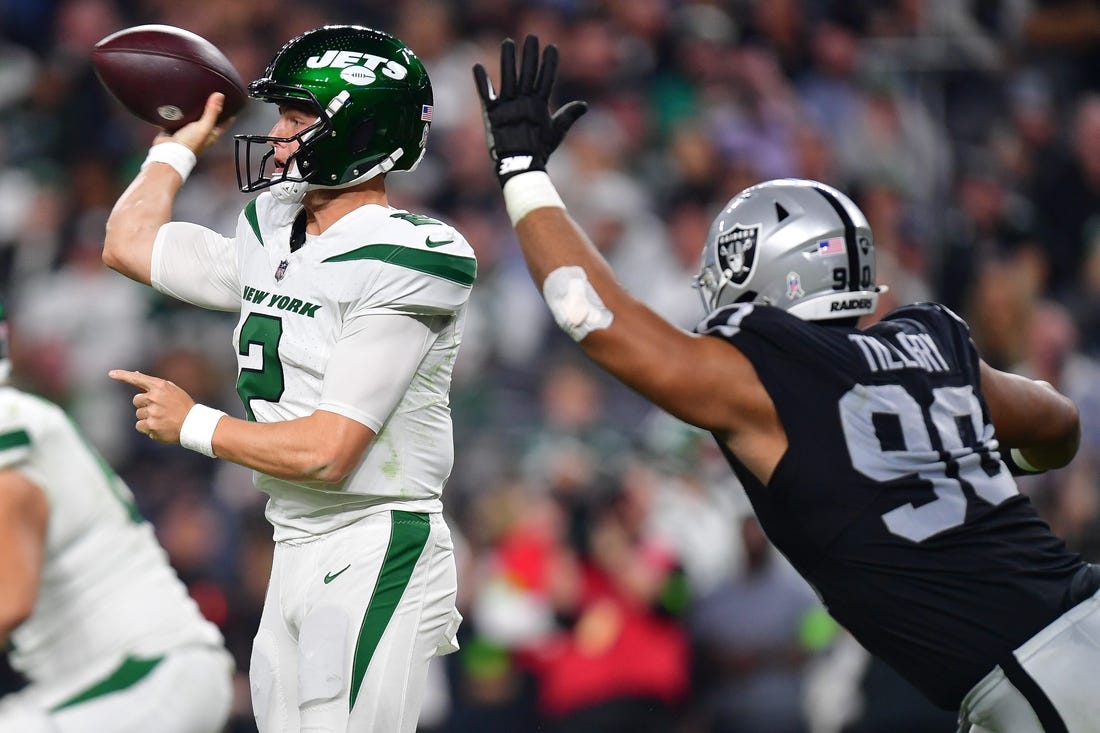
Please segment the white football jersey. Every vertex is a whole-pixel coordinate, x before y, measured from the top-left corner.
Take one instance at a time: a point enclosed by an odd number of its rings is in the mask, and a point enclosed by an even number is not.
[[[151,525],[139,516],[129,489],[77,432],[67,415],[56,405],[8,386],[0,386],[0,468],[15,468],[45,492],[49,507],[44,563],[38,595],[31,616],[12,632],[11,665],[37,686],[55,690],[62,685],[79,686],[116,667],[125,656],[155,657],[184,644],[222,645],[219,629],[204,619],[155,538]]]
[[[441,493],[453,463],[453,441],[449,402],[451,374],[462,335],[467,301],[477,272],[473,249],[455,229],[437,220],[381,205],[364,206],[348,214],[320,235],[308,237],[305,245],[291,253],[291,228],[302,206],[281,203],[266,193],[249,203],[240,217],[235,238],[224,238],[196,225],[173,223],[161,228],[154,251],[152,278],[156,289],[204,307],[241,310],[232,345],[238,356],[238,391],[249,419],[267,423],[305,417],[320,408],[344,414],[369,426],[378,433],[355,469],[341,483],[291,482],[256,473],[256,486],[271,496],[266,512],[278,540],[301,538],[343,527],[366,515],[390,509],[429,513],[442,511]],[[375,422],[322,398],[322,387],[333,349],[341,336],[375,314],[405,314],[436,318],[432,342],[406,391],[390,414]],[[371,369],[387,362],[386,353],[371,354]]]

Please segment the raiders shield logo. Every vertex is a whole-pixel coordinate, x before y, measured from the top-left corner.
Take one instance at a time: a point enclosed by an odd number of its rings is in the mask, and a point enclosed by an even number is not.
[[[739,286],[744,284],[752,272],[755,261],[755,257],[761,225],[745,226],[736,223],[731,229],[718,237],[718,264],[721,271],[725,273],[731,282]]]

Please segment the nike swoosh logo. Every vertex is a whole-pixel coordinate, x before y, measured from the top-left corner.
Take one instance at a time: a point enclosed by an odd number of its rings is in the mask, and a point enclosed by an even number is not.
[[[455,241],[453,237],[448,237],[450,238],[435,240],[432,236],[428,236],[425,241],[426,246],[429,248],[436,248]]]
[[[324,578],[324,583],[328,584],[340,575],[350,568],[350,564],[344,568],[334,573],[328,573]]]

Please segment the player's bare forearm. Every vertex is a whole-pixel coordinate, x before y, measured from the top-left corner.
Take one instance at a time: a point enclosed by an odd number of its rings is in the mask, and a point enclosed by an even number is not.
[[[318,410],[309,416],[281,422],[259,423],[223,416],[215,429],[212,446],[217,456],[265,474],[285,480],[333,483],[341,481],[355,468],[374,436],[374,432],[362,424],[332,412]]]
[[[46,495],[20,472],[13,469],[5,469],[0,472],[0,649],[17,626],[30,616],[37,596],[44,559],[44,551],[49,511]]]
[[[546,162],[588,106],[580,99],[551,110],[549,104],[558,64],[558,50],[552,43],[544,47],[540,62],[538,37],[527,35],[517,68],[515,43],[509,38],[501,43],[500,89],[491,82],[488,71],[478,63],[472,71],[483,109],[490,155],[530,271],[558,324],[602,367],[670,413],[699,427],[725,433],[735,432],[744,403],[742,390],[723,388],[741,377],[752,379],[752,366],[734,349],[717,339],[699,337],[679,329],[642,304],[621,287],[608,264],[565,210],[546,173]]]
[[[533,210],[517,222],[516,230],[522,250],[535,283],[541,290],[548,275],[563,266],[579,266],[611,315],[610,326],[593,330],[578,342],[592,359],[623,382],[677,417],[703,428],[723,431],[729,428],[729,406],[718,399],[717,380],[728,380],[731,371],[730,348],[727,344],[691,334],[671,324],[635,298],[619,284],[611,268],[585,234],[563,208],[545,207]],[[715,348],[722,350],[723,376],[711,371],[708,365],[720,363],[709,356]]]
[[[173,202],[194,162],[194,158],[217,141],[225,127],[217,125],[217,118],[223,108],[224,94],[214,93],[208,98],[201,118],[181,128],[171,135],[163,132],[154,139],[155,150],[168,149],[156,146],[162,143],[172,143],[191,161],[181,170],[178,156],[164,157],[148,161],[116,203],[108,219],[104,243],[103,260],[107,266],[139,282],[150,284],[153,245],[159,228],[171,220]]]
[[[339,482],[358,464],[374,436],[374,431],[362,424],[333,412],[318,410],[308,416],[284,421],[261,423],[237,419],[215,412],[208,440],[214,455],[277,478],[296,481]],[[138,388],[133,400],[137,431],[159,442],[171,444],[180,443],[184,423],[197,405],[187,392],[169,380],[135,371],[111,370],[108,374],[111,378]]]
[[[993,369],[983,362],[981,375],[983,391],[998,440],[1004,448],[1017,448],[1030,465],[1042,471],[1066,466],[1076,454],[1080,440],[1079,412],[1074,402],[1047,383]]]
[[[617,299],[620,288],[609,265],[585,234],[573,220],[565,209],[550,206],[535,209],[522,218],[515,226],[521,248],[533,280],[540,289],[549,273],[564,265],[579,265],[584,267],[590,280],[604,299]]]
[[[174,197],[183,184],[179,174],[168,165],[154,164],[141,171],[115,204],[107,221],[102,259],[107,266],[132,279],[145,284],[150,284],[153,245],[159,228],[171,220]]]

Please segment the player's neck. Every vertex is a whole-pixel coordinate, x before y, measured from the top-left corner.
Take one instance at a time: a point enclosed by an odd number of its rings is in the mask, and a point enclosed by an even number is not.
[[[307,224],[306,231],[310,234],[321,234],[342,217],[363,206],[375,204],[388,207],[388,199],[385,189],[383,177],[380,176],[357,186],[345,189],[314,189],[307,194],[304,203],[307,214]]]

